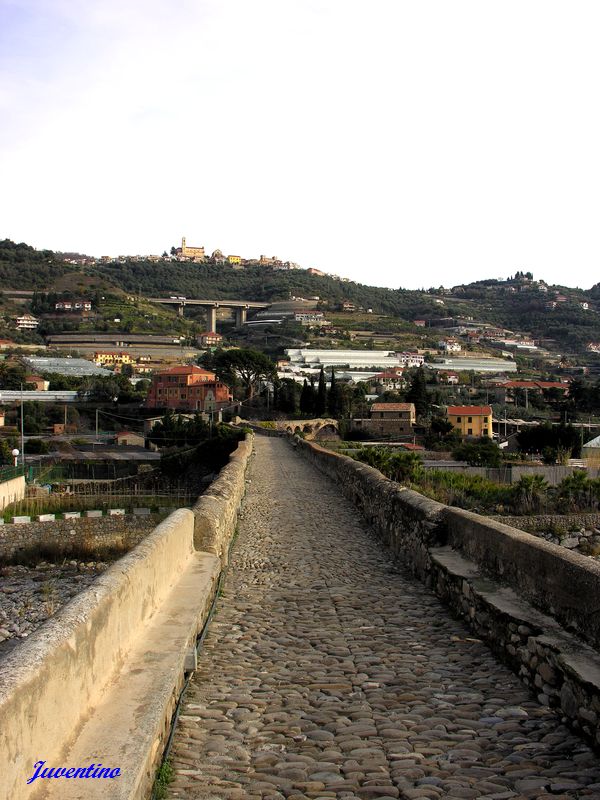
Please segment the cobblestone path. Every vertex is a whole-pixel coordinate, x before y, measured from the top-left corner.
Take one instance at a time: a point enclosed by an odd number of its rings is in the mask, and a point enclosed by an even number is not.
[[[340,798],[371,800],[393,798],[600,798],[600,760],[561,724],[559,718],[532,699],[516,677],[505,668],[417,582],[397,569],[333,484],[305,462],[284,441],[257,437],[245,508],[227,579],[195,673],[184,700],[170,759],[176,775],[168,790],[169,798],[211,798],[229,800]]]

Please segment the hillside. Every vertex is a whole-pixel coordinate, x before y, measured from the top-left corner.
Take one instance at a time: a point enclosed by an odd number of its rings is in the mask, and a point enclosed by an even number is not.
[[[6,239],[0,242],[0,287],[25,290],[42,289],[52,284],[58,279],[74,269],[55,256],[53,252],[49,250],[38,251],[23,242],[18,244]]]
[[[528,331],[538,337],[555,341],[557,346],[571,352],[580,352],[588,342],[600,339],[600,316],[593,306],[600,303],[600,289],[598,285],[588,292],[561,286],[546,287],[543,293],[536,282],[510,281],[485,281],[442,291],[436,290],[420,291],[377,287],[308,274],[305,270],[275,271],[255,266],[238,271],[226,265],[161,262],[128,262],[124,264],[101,264],[91,269],[96,273],[129,291],[141,291],[146,295],[181,294],[190,298],[230,299],[241,298],[265,301],[285,300],[291,295],[304,297],[317,296],[334,308],[345,299],[377,313],[392,316],[410,323],[416,318],[426,318],[434,325],[436,319],[461,317],[502,326],[519,331]],[[568,298],[550,311],[546,305],[557,293]],[[589,302],[591,308],[584,311],[578,303]]]
[[[67,264],[51,251],[37,251],[25,244],[17,244],[6,240],[0,243],[0,277],[4,288],[64,291],[68,287],[84,292],[92,290],[150,296],[179,295],[199,299],[247,299],[261,301],[287,300],[290,296],[319,297],[332,310],[346,300],[380,315],[385,315],[410,328],[415,318],[427,319],[429,327],[437,327],[436,321],[447,325],[449,318],[499,325],[515,331],[529,332],[537,338],[548,339],[552,347],[567,353],[582,353],[589,341],[600,341],[600,283],[588,291],[560,286],[548,286],[520,273],[507,281],[484,280],[471,284],[423,291],[375,287],[325,276],[310,275],[306,270],[276,271],[262,266],[249,266],[243,269],[207,262],[201,264],[170,261],[128,261],[79,266]],[[580,305],[589,302],[589,308],[585,310]]]

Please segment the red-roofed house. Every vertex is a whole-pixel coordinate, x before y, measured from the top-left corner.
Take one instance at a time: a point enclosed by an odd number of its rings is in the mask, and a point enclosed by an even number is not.
[[[478,438],[485,437],[492,438],[492,410],[490,406],[447,406],[447,415],[448,419],[456,430],[464,437],[471,437]]]
[[[38,375],[27,375],[25,379],[26,383],[33,385],[36,391],[47,391],[49,388],[49,381]]]
[[[189,366],[179,366],[161,371],[153,375],[152,382],[145,404],[147,408],[169,408],[173,409],[205,412],[218,410],[232,402],[232,395],[228,386],[217,380],[215,373],[210,372],[195,365]]]
[[[515,401],[515,395],[518,390],[526,390],[527,393],[541,394],[546,391],[551,390],[557,390],[565,396],[569,393],[569,383],[556,381],[520,380],[497,382],[495,392],[497,402],[504,403],[510,403]]]
[[[374,389],[376,391],[392,390],[393,391],[403,389],[406,382],[403,376],[403,370],[399,368],[379,373],[370,378],[368,382]]]

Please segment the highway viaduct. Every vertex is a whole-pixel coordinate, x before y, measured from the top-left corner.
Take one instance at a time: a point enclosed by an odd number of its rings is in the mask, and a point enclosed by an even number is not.
[[[196,300],[174,295],[173,296],[156,298],[148,298],[150,302],[177,306],[179,315],[184,316],[185,305],[198,306],[203,306],[207,312],[207,330],[212,331],[216,331],[216,316],[218,308],[227,308],[235,311],[235,323],[238,328],[246,322],[248,310],[258,310],[268,308],[271,304],[267,302],[263,302],[240,300]]]

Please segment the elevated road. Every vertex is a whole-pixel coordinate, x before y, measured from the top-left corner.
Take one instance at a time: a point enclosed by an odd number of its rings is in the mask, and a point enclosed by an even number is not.
[[[240,326],[246,322],[248,310],[259,310],[268,308],[272,303],[258,301],[236,300],[219,299],[219,300],[206,300],[187,299],[186,297],[173,295],[168,297],[150,298],[146,298],[151,302],[167,305],[176,305],[180,316],[184,316],[184,310],[186,305],[197,306],[204,306],[207,310],[207,329],[211,331],[216,331],[216,312],[218,308],[229,308],[235,310],[236,326]]]

